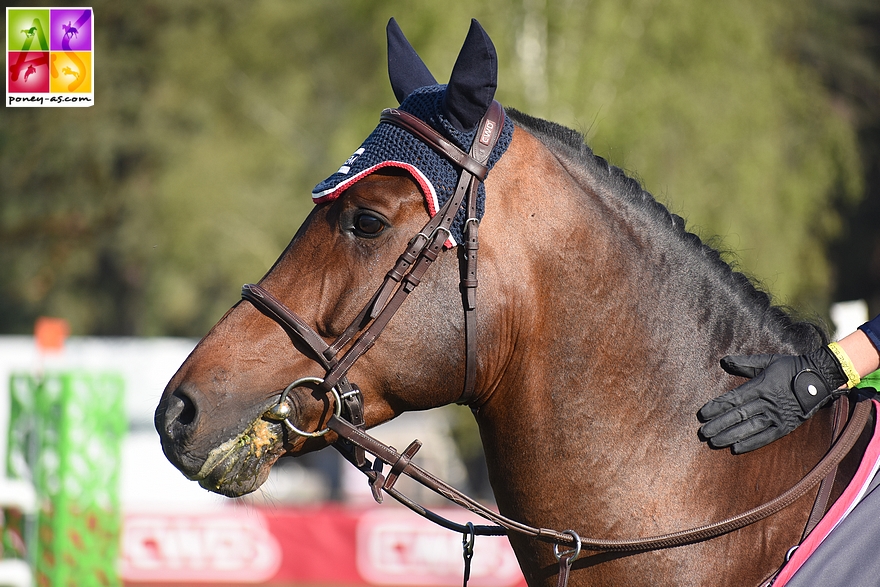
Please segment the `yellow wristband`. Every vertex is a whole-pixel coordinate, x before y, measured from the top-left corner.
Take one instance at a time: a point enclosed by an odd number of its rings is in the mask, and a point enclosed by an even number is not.
[[[858,384],[861,380],[859,375],[855,367],[850,359],[841,346],[837,342],[833,342],[827,345],[829,349],[839,362],[848,380],[846,384],[846,388],[851,388]]]

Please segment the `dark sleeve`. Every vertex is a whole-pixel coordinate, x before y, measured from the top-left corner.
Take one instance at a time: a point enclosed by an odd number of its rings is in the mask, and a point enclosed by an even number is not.
[[[868,322],[867,322],[859,327],[868,337],[871,341],[876,349],[880,352],[880,315],[878,315]]]

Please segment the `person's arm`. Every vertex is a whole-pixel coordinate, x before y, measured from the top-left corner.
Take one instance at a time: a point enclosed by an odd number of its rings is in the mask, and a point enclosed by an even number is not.
[[[880,353],[866,333],[861,328],[851,334],[840,340],[838,344],[842,348],[861,377],[873,372],[880,368]],[[877,321],[880,321],[880,315],[878,315]]]
[[[858,330],[840,341],[840,343],[862,376],[866,375],[880,368],[880,314],[871,320],[860,326]]]
[[[700,430],[701,436],[714,448],[730,447],[737,454],[757,449],[789,433],[834,399],[859,382],[859,378],[878,369],[880,362],[880,315],[837,343],[832,343],[808,354],[795,356],[781,355],[726,356],[721,361],[721,366],[730,374],[750,378],[748,382],[706,403],[698,413],[698,418],[704,423]]]

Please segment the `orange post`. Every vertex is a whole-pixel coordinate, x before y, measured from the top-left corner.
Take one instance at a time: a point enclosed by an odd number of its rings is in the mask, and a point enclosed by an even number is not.
[[[68,322],[62,318],[44,317],[39,317],[36,321],[34,331],[36,343],[39,350],[43,352],[59,352],[63,350],[65,340],[69,335],[70,331]]]

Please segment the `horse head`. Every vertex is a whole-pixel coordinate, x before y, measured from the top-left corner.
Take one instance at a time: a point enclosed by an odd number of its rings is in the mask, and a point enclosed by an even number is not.
[[[292,434],[290,430],[321,431],[336,408],[337,397],[315,388],[328,371],[317,351],[245,300],[232,308],[205,336],[166,387],[154,419],[166,456],[188,477],[217,492],[235,496],[255,490],[264,481],[272,464],[281,455],[295,455],[324,447],[335,435],[307,436]],[[258,284],[260,289],[294,312],[318,338],[330,345],[364,317],[362,311],[378,288],[399,254],[452,196],[461,170],[396,125],[383,122],[339,171],[317,186],[312,196],[317,204],[279,259]],[[431,408],[461,399],[467,363],[462,334],[464,327],[458,258],[455,245],[464,239],[465,209],[461,210],[449,228],[427,236],[440,242],[442,250],[414,292],[387,325],[381,338],[345,375],[361,389],[367,427],[387,421],[403,411]],[[462,150],[471,147],[478,125],[493,103],[497,74],[494,46],[478,23],[474,20],[447,85],[438,84],[393,20],[388,24],[388,68],[393,90],[401,105],[395,112],[408,113],[424,121]],[[491,169],[511,140],[512,122],[506,121],[498,130],[502,138],[485,164]],[[480,196],[477,215],[482,216],[484,191],[494,190],[491,175],[474,193]],[[285,422],[271,417],[283,394]],[[287,390],[289,383],[306,379],[303,384]],[[490,302],[480,311],[492,313]]]

